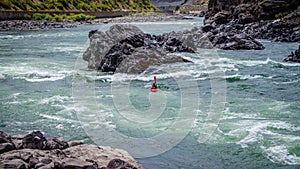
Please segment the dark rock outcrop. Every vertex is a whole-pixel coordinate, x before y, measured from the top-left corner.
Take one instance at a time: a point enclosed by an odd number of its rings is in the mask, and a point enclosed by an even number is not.
[[[67,142],[57,137],[47,140],[41,132],[37,131],[29,134],[22,138],[22,145],[17,149],[13,142],[19,142],[21,136],[10,136],[4,132],[0,132],[0,147],[5,145],[12,144],[12,148],[0,152],[0,168],[8,168],[25,169],[29,168],[50,169],[69,169],[73,168],[80,169],[118,169],[122,168],[133,169],[142,169],[143,167],[139,164],[124,150],[114,149],[110,147],[83,144],[79,141]]]
[[[194,52],[194,50],[176,38],[165,35],[157,36],[143,33],[141,30],[134,26],[130,25],[113,25],[106,32],[94,31],[89,33],[90,41],[90,45],[83,56],[84,60],[88,61],[88,67],[94,69],[100,70],[104,72],[138,73],[145,71],[150,65],[159,65],[168,63],[185,62],[188,61],[178,56],[173,56],[167,55],[168,53],[179,52]]]
[[[245,23],[256,22],[262,20],[272,20],[276,19],[282,15],[287,15],[294,12],[300,4],[300,3],[294,0],[210,0],[208,6],[208,12],[205,19],[205,23],[210,24],[215,21],[215,16],[226,13],[227,18],[223,18],[228,22],[234,19],[238,19],[240,23]],[[224,21],[226,24],[225,20]]]
[[[298,49],[293,52],[292,51],[290,55],[288,55],[288,57],[284,59],[285,62],[289,62],[289,61],[293,62],[297,62],[300,63],[300,45],[299,45]]]
[[[23,148],[36,149],[44,149],[46,145],[47,140],[46,139],[40,131],[35,131],[29,134],[24,137],[22,142]]]
[[[89,33],[90,41],[90,45],[83,55],[83,59],[88,62],[88,67],[106,72],[136,73],[140,73],[146,70],[149,66],[166,64],[180,62],[188,62],[188,61],[178,56],[172,56],[171,54],[175,52],[187,52],[194,53],[199,48],[211,48],[216,47],[222,49],[228,49],[232,50],[239,49],[263,49],[264,47],[258,42],[244,33],[239,33],[237,36],[231,33],[222,31],[226,28],[217,28],[213,26],[206,26],[202,28],[193,28],[192,30],[181,32],[175,32],[165,33],[161,35],[154,35],[146,34],[136,27],[131,25],[112,25],[106,32],[96,31],[92,31]]]
[[[287,42],[300,42],[300,1],[288,0],[251,0],[247,1],[243,0],[209,0],[208,12],[205,19],[205,24],[214,26],[215,27],[229,27],[229,30],[222,30],[224,31],[236,34],[246,33],[250,37],[258,39],[266,39],[274,41]]]

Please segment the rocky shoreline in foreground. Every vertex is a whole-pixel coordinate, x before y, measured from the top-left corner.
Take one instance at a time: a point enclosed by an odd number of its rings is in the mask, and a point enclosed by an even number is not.
[[[27,169],[31,168],[40,169],[122,169],[143,169],[143,167],[131,156],[125,151],[120,149],[114,149],[110,147],[93,145],[89,144],[84,144],[80,141],[71,141],[67,142],[60,138],[56,137],[47,140],[40,131],[35,131],[25,136],[12,136],[0,131],[0,168],[7,169],[5,168]]]
[[[185,20],[190,18],[188,18],[182,15],[170,15],[166,16],[130,16],[126,17],[108,18],[95,19],[91,20],[77,21],[67,20],[59,22],[57,21],[53,21],[41,20],[37,21],[31,20],[8,20],[0,21],[0,31],[6,31],[27,30],[42,30],[55,29],[70,28],[85,24],[97,24],[118,23],[140,22],[147,22],[168,21]]]

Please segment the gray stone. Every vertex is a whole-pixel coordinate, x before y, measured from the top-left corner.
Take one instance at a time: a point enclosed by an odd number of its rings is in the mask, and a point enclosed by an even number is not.
[[[86,168],[93,169],[98,169],[92,164],[94,163],[92,163],[78,159],[72,158],[65,158],[67,159],[63,159],[61,164],[64,169],[88,169]]]
[[[182,41],[175,37],[170,35],[156,36],[143,33],[140,29],[132,25],[112,25],[106,32],[96,31],[92,31],[89,33],[90,41],[90,45],[83,55],[83,59],[88,61],[88,68],[100,70],[104,72],[110,72],[129,73],[134,74],[143,72],[151,65],[159,65],[180,62],[186,62],[188,61],[178,56],[171,57],[166,55],[169,53],[178,52],[193,52],[195,51]]]
[[[49,140],[48,139],[46,145],[45,149],[51,150],[54,149],[64,149],[69,147],[68,143],[65,141],[57,137],[55,137],[53,138]]]
[[[82,145],[83,143],[84,142],[77,140],[73,140],[75,141],[70,141],[68,142],[68,146],[71,147],[79,145]]]
[[[29,134],[24,137],[22,143],[24,148],[35,149],[44,149],[46,145],[46,141],[47,141],[46,139],[40,131],[35,131]]]
[[[28,169],[28,165],[23,161],[19,159],[15,159],[11,160],[5,160],[1,161],[0,166],[0,168],[7,169]]]
[[[2,153],[10,151],[16,149],[14,144],[10,143],[3,143],[1,144],[0,145],[0,154],[2,154]]]

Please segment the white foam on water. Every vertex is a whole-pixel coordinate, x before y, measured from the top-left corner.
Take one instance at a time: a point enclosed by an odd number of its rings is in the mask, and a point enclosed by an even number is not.
[[[285,82],[273,82],[273,83],[278,85],[283,84],[283,85],[288,84],[300,83],[298,82],[300,81],[298,78],[297,80],[293,80]]]
[[[28,103],[33,103],[36,101],[32,99],[28,99],[28,100],[19,101],[17,100],[6,102],[4,102],[4,104],[11,105],[20,105]]]
[[[299,165],[300,163],[300,157],[298,157],[289,153],[288,150],[288,148],[284,145],[276,145],[278,146],[267,147],[261,146],[261,148],[264,152],[269,160],[275,163],[281,163],[291,165]]]
[[[62,52],[71,52],[78,51],[80,52],[85,50],[87,48],[84,46],[60,46],[58,47],[54,47],[48,48],[49,51]]]
[[[25,78],[26,81],[31,82],[39,82],[50,81],[54,81],[61,80],[65,78],[64,76],[61,76],[57,77],[51,77],[36,79],[38,78],[35,79]]]
[[[227,107],[227,109],[226,107],[222,114],[223,116],[219,119],[222,120],[237,119],[256,119],[259,117],[255,114],[251,113],[252,114],[248,113],[249,114],[235,112],[231,112],[230,110],[231,109]]]
[[[15,67],[10,67],[2,72],[2,75],[7,78],[18,79],[23,79],[29,82],[36,82],[51,81],[55,81],[64,79],[64,78],[73,74],[73,71],[63,70],[64,71],[54,70],[49,70],[47,71],[42,69],[36,68]]]
[[[0,39],[6,40],[7,39],[15,39],[13,40],[22,39],[26,37],[22,35],[2,35],[4,36],[0,36]]]
[[[42,99],[39,103],[40,104],[55,104],[59,103],[63,104],[65,102],[70,100],[72,98],[68,96],[64,96],[56,95],[57,96],[53,96],[49,98]]]
[[[15,40],[29,38],[36,38],[45,37],[58,36],[55,34],[48,34],[42,33],[44,34],[35,34],[19,35],[0,35],[0,40],[4,40],[9,39]]]
[[[55,120],[61,122],[73,123],[77,123],[77,121],[69,119],[64,118],[59,116],[50,115],[44,114],[39,114],[40,116],[51,120]]]
[[[242,65],[251,67],[252,66],[264,65],[271,64],[277,64],[282,65],[288,67],[300,66],[300,64],[298,63],[284,62],[280,62],[273,60],[268,57],[266,60],[235,60],[231,59],[225,60],[229,63],[232,63],[238,65]]]
[[[0,79],[5,79],[5,77],[1,72],[0,75]]]

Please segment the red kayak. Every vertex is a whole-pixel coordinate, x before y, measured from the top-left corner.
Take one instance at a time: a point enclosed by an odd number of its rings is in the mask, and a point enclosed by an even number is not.
[[[150,88],[151,93],[152,92],[156,92],[157,90],[157,88]]]
[[[150,89],[151,92],[156,92],[157,90],[156,80],[156,76],[154,76],[154,82],[152,83],[152,87]]]

